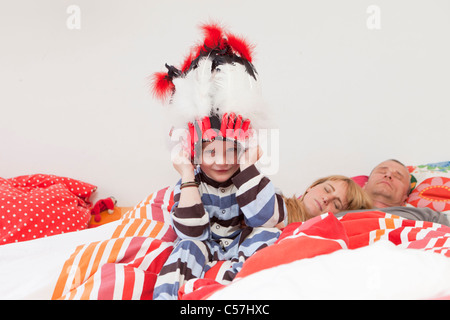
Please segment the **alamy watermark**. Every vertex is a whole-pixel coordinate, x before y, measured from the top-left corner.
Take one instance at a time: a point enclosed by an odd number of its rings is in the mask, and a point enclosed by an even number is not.
[[[366,25],[369,30],[380,30],[381,28],[381,10],[379,6],[375,5],[371,5],[367,7],[366,12],[366,13],[370,15],[368,16],[366,21]]]
[[[258,146],[262,151],[262,155],[257,162],[257,166],[264,175],[272,175],[278,172],[280,163],[279,158],[280,150],[279,146],[280,134],[279,129],[258,129],[260,130],[248,129],[252,132],[248,137],[242,138],[243,134],[240,129],[236,130],[232,129],[225,134],[226,137],[240,137],[236,139],[230,138],[229,141],[237,141],[238,147],[237,154],[224,157],[225,151],[219,149],[217,153],[212,156],[208,154],[208,157],[213,157],[217,163],[230,164],[235,164],[237,159],[237,163],[242,163],[249,161],[250,153],[244,152],[250,148]],[[202,143],[195,144],[195,150],[192,149],[192,138],[188,129],[181,128],[172,130],[170,135],[171,157],[172,162],[177,161],[185,161],[179,157],[180,152],[187,152],[190,159],[192,150],[196,155],[193,161],[194,165],[202,164],[203,155]],[[215,129],[209,129],[212,133],[202,132],[203,137],[208,136],[216,136]]]
[[[81,28],[81,10],[79,6],[77,5],[71,5],[67,7],[66,12],[68,16],[66,20],[66,27],[70,30],[80,30]]]

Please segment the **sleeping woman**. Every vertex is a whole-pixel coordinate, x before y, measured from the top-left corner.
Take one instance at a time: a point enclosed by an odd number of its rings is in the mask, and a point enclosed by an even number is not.
[[[329,212],[335,214],[341,211],[348,210],[368,209],[372,208],[372,202],[368,196],[357,183],[350,178],[339,175],[333,175],[316,180],[305,192],[301,197],[294,196],[290,198],[283,197],[288,211],[287,222],[286,220],[277,226],[281,228],[290,223],[295,222],[302,222],[319,215]]]

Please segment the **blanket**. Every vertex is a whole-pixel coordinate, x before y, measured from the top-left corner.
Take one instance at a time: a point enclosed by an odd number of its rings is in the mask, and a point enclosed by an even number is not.
[[[374,256],[378,258],[368,269],[371,276],[376,275],[375,280],[366,280],[373,285],[357,287],[359,297],[374,297],[365,294],[378,287],[376,298],[450,298],[450,228],[436,223],[407,220],[388,213],[374,211],[350,213],[339,219],[330,214],[325,214],[303,223],[290,224],[283,231],[277,243],[261,250],[248,259],[234,281],[227,285],[222,285],[216,282],[213,276],[188,282],[180,291],[180,298],[189,299],[254,298],[262,298],[255,293],[246,296],[245,287],[257,290],[268,299],[272,298],[270,292],[276,292],[278,297],[290,298],[309,297],[306,295],[295,295],[307,280],[316,279],[328,274],[336,278],[336,272],[345,273],[339,266],[351,266],[355,258],[364,253],[363,257]],[[173,201],[173,188],[169,187],[152,194],[127,213],[119,220],[91,229],[0,246],[0,299],[151,299],[157,275],[173,248],[176,235],[167,221]],[[382,255],[389,257],[395,248],[396,256],[415,254],[415,259],[393,260],[385,274],[400,275],[411,267],[418,274],[415,279],[408,273],[410,286],[400,286],[393,297],[391,288],[382,281],[374,281],[385,276],[376,272],[387,269],[376,263],[383,262]],[[323,281],[315,298],[325,297],[336,288],[332,281]],[[266,290],[255,288],[256,283],[266,284],[275,279],[275,283],[266,286]],[[298,286],[291,290],[285,289],[295,283],[295,279],[303,279]],[[433,285],[424,290],[419,280]],[[301,274],[298,264],[312,274]],[[427,261],[423,265],[411,261]],[[324,266],[329,266],[328,273],[324,273]],[[282,295],[275,288],[289,293]],[[316,261],[315,267],[317,272],[310,265]],[[337,294],[331,298],[340,298]],[[348,284],[353,282],[347,278]]]
[[[89,198],[96,189],[94,185],[71,178],[45,174],[33,174],[20,176],[8,179],[0,178],[0,245],[28,240],[86,229],[90,218]]]
[[[301,272],[297,265],[292,271],[291,277],[283,283],[285,287],[290,287],[295,279],[301,279],[297,287],[289,297],[274,289],[281,285],[267,280],[274,278],[273,274],[287,274],[286,266],[296,262],[310,260],[322,256],[332,256],[333,252],[342,251],[352,252],[349,257],[357,256],[360,248],[374,248],[375,243],[387,242],[403,252],[407,250],[409,255],[414,248],[414,255],[421,255],[420,260],[428,256],[422,252],[433,252],[436,265],[427,265],[425,270],[419,270],[428,276],[421,278],[417,275],[410,275],[409,270],[416,270],[417,265],[406,264],[407,260],[401,261],[390,270],[386,270],[387,274],[408,274],[408,281],[413,283],[418,279],[424,279],[428,283],[433,276],[436,284],[434,290],[423,291],[421,286],[412,289],[415,294],[412,298],[435,298],[450,295],[450,276],[447,276],[450,271],[450,227],[428,222],[407,220],[391,214],[377,211],[349,213],[339,220],[333,214],[324,214],[303,223],[294,223],[287,226],[276,243],[257,252],[246,261],[233,283],[227,286],[210,286],[201,284],[202,280],[195,280],[199,285],[189,283],[189,290],[184,289],[183,299],[200,299],[209,297],[217,299],[243,299],[262,298],[261,293],[265,299],[294,298],[310,298],[311,288],[305,290],[303,279],[312,277]],[[337,261],[329,257],[328,267],[337,275],[335,266],[342,262],[342,256],[338,256]],[[372,298],[393,298],[390,294],[391,290],[385,287],[380,294],[365,297]],[[337,281],[327,281],[328,285],[317,298],[331,297],[327,293]],[[379,253],[380,247],[384,250],[377,257],[387,256],[392,251],[390,246],[377,246]],[[384,259],[377,260],[367,267],[375,269],[382,268]],[[411,297],[411,288],[404,289],[395,298]],[[341,299],[345,290],[342,290],[330,298]],[[363,297],[365,292],[354,292],[353,299]],[[251,277],[257,273],[266,275],[263,282],[259,276]],[[223,288],[228,294],[213,293]],[[325,263],[323,258],[319,269],[323,269]],[[346,268],[353,260],[347,258]],[[345,268],[339,269],[340,273],[347,272]],[[345,283],[362,283],[354,280]],[[311,283],[312,288],[319,283]],[[338,288],[343,288],[340,282]],[[254,286],[253,281],[259,285]]]

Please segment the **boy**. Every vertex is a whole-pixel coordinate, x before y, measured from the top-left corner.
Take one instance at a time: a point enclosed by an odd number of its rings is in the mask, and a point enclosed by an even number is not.
[[[178,290],[187,280],[203,277],[212,261],[231,260],[230,268],[223,274],[222,283],[230,282],[241,268],[244,261],[256,251],[275,242],[281,232],[273,227],[284,220],[285,213],[283,201],[280,195],[276,194],[274,187],[268,178],[260,174],[254,165],[261,155],[260,146],[253,146],[238,154],[241,147],[240,142],[217,138],[212,141],[202,143],[202,153],[200,166],[195,170],[187,152],[183,151],[178,158],[174,159],[174,166],[182,178],[175,187],[174,196],[175,203],[172,210],[172,224],[180,240],[161,271],[155,286],[154,299],[177,299]],[[247,227],[242,227],[243,221]]]
[[[259,146],[247,146],[254,132],[247,115],[252,115],[252,121],[259,120],[263,104],[259,94],[256,71],[251,63],[250,47],[244,40],[225,32],[215,24],[202,26],[206,36],[203,44],[196,47],[190,53],[180,69],[166,65],[168,72],[155,74],[153,90],[156,95],[163,99],[170,95],[169,110],[173,111],[173,120],[182,126],[188,125],[189,131],[184,144],[188,150],[184,150],[172,161],[181,178],[174,190],[174,205],[171,213],[172,225],[180,239],[162,269],[155,284],[153,299],[178,299],[178,289],[188,280],[203,277],[205,273],[216,261],[227,260],[227,270],[216,277],[216,281],[226,283],[232,280],[241,268],[244,261],[256,251],[275,242],[281,232],[275,226],[285,218],[285,207],[281,196],[275,193],[275,189],[270,180],[259,172],[255,165],[262,154]]]

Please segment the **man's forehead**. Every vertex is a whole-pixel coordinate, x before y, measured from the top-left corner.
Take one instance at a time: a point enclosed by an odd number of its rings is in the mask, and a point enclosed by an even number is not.
[[[395,161],[391,160],[387,160],[379,164],[375,169],[384,168],[393,168],[404,171],[408,171],[406,167],[403,165]]]
[[[403,165],[395,161],[389,160],[388,160],[381,163],[376,167],[374,168],[372,172],[374,172],[380,170],[384,170],[389,169],[395,171],[397,171],[402,175],[409,179],[410,174],[409,173],[408,169]]]

